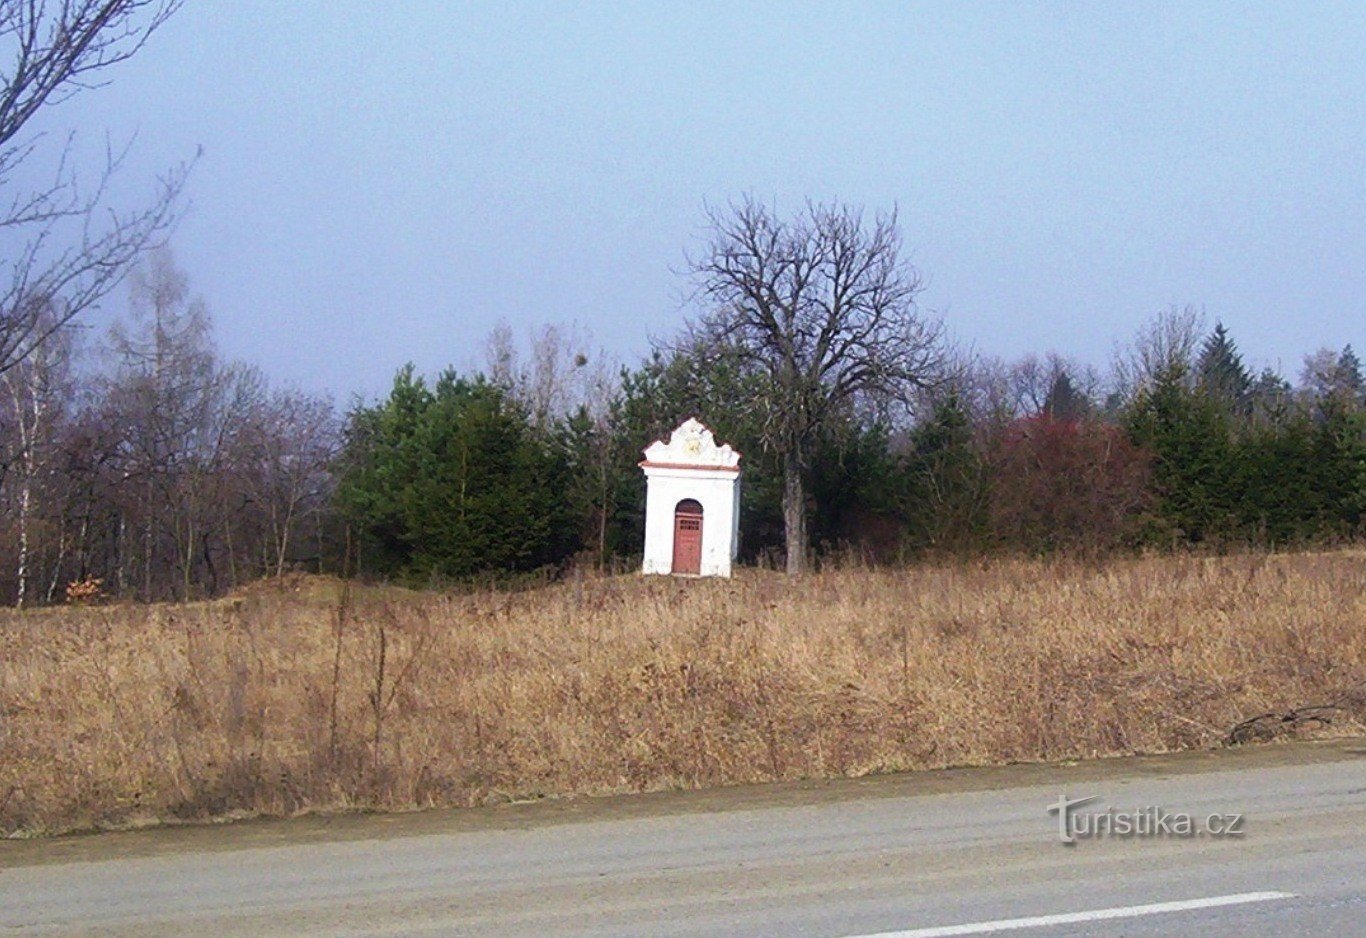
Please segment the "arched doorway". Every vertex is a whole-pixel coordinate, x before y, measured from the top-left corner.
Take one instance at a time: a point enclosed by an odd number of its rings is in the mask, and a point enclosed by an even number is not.
[[[677,503],[675,510],[672,573],[700,575],[702,547],[703,519],[703,509],[701,503],[693,499],[684,499]]]

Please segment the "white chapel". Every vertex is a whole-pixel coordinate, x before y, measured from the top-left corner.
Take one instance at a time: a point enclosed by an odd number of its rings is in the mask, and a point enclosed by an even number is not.
[[[641,466],[647,478],[647,496],[643,572],[647,574],[668,574],[729,577],[738,548],[740,454],[729,445],[717,443],[711,430],[695,418],[688,418],[664,440],[657,440],[645,449]]]

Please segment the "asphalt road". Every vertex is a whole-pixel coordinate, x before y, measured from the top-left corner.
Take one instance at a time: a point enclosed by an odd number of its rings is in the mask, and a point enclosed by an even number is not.
[[[932,773],[859,780],[535,804],[394,817],[317,819],[0,843],[0,928],[13,932],[177,934],[341,933],[914,936],[962,934],[1366,935],[1366,739],[1216,753]],[[1071,846],[1061,843],[1058,816],[1047,811],[1063,795],[1098,798],[1081,808],[1093,828],[1104,811],[1151,817],[1139,809],[1161,806],[1169,818],[1241,815],[1242,836],[1083,837]]]

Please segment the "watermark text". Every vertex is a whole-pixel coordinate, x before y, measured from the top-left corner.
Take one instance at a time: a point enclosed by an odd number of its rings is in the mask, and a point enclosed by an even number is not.
[[[1237,813],[1215,813],[1200,815],[1170,810],[1158,805],[1145,806],[1131,809],[1118,809],[1110,805],[1102,809],[1082,810],[1098,800],[1098,795],[1069,799],[1064,793],[1057,802],[1048,806],[1048,814],[1057,816],[1057,833],[1061,842],[1070,845],[1081,840],[1171,838],[1237,838],[1245,835],[1243,814]]]

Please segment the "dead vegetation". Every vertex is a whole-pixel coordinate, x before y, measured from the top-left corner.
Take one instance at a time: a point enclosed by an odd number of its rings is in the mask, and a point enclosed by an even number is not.
[[[69,608],[0,615],[0,831],[25,833],[313,810],[419,808],[576,793],[601,793],[1205,747],[1307,732],[1359,733],[1366,722],[1366,555],[1347,551],[1322,554],[1143,558],[1100,564],[1016,561],[818,573],[795,581],[752,570],[731,581],[687,581],[629,576],[571,582],[531,592],[444,596],[296,578],[205,604]]]

